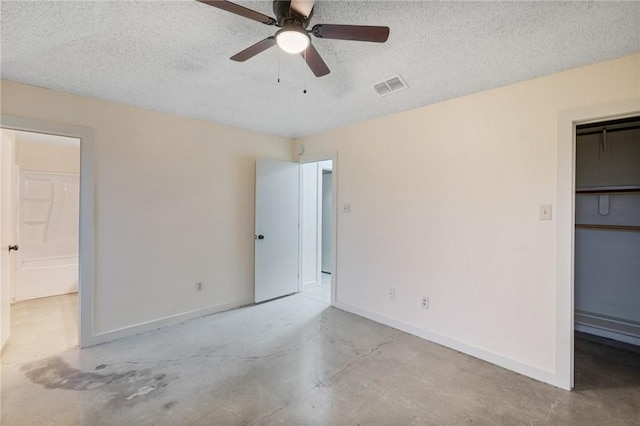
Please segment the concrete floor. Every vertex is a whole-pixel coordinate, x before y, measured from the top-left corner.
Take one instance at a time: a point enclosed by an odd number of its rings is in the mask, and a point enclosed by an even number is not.
[[[218,314],[80,351],[54,349],[50,355],[39,359],[19,357],[13,341],[3,356],[1,404],[3,425],[108,425],[140,425],[330,424],[393,425],[416,424],[513,424],[640,425],[640,353],[623,346],[611,347],[583,338],[576,339],[577,388],[572,392],[566,392],[421,339],[328,306],[319,287],[306,292],[267,303]]]
[[[11,337],[3,351],[2,356],[2,364],[13,364],[46,357],[77,347],[78,343],[78,293],[30,300],[16,303],[11,306]]]

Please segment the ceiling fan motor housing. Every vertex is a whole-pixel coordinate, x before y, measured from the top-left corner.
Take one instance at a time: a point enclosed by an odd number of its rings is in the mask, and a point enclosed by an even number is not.
[[[273,10],[277,20],[277,26],[281,27],[290,26],[298,26],[304,29],[308,27],[310,21],[313,15],[313,8],[307,17],[296,14],[290,7],[290,0],[274,0],[273,5]]]

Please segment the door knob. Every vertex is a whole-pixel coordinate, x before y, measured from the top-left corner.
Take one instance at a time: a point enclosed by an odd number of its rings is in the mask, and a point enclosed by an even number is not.
[[[258,235],[258,239],[261,240],[263,240],[265,238],[264,235]]]
[[[9,252],[13,250],[17,251],[19,250],[19,246],[17,245],[9,245],[8,248]]]

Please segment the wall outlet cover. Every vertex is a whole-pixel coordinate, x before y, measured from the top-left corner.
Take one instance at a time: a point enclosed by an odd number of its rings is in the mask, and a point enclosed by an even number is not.
[[[551,220],[552,218],[552,205],[540,205],[539,218],[541,220]]]
[[[421,302],[420,304],[421,308],[425,309],[429,309],[429,298],[424,296],[421,298]]]

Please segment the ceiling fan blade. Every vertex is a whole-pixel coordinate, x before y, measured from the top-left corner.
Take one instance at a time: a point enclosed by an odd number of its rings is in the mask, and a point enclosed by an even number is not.
[[[254,20],[262,23],[268,25],[275,25],[276,23],[275,19],[273,18],[255,11],[225,0],[196,0],[202,3],[236,14],[240,16]]]
[[[326,64],[323,60],[318,52],[312,44],[310,44],[305,51],[301,52],[302,57],[304,58],[307,64],[312,71],[316,77],[321,77],[330,73],[330,71]]]
[[[231,57],[230,59],[235,61],[242,62],[247,60],[269,48],[276,44],[274,36],[271,36],[255,44]]]
[[[390,31],[388,27],[378,26],[341,25],[327,24],[318,24],[313,27],[312,31],[313,35],[319,38],[350,40],[361,41],[378,42],[382,43],[387,41]]]
[[[315,0],[291,0],[290,5],[290,9],[297,13],[299,15],[305,17],[309,17],[314,6]]]

